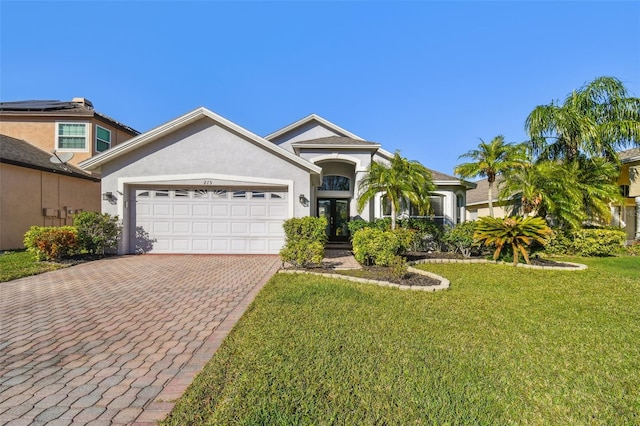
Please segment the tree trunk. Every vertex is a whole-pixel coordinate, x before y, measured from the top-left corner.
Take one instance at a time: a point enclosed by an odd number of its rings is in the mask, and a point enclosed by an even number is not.
[[[397,213],[395,204],[392,200],[391,205],[391,230],[395,230],[396,226],[396,217]]]
[[[488,193],[488,197],[489,213],[490,217],[494,218],[493,201],[493,184],[494,183],[489,180]]]

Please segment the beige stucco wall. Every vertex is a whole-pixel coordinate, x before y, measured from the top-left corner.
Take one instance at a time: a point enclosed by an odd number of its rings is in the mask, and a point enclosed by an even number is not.
[[[82,117],[14,117],[2,115],[0,118],[0,133],[9,136],[26,141],[35,146],[45,151],[50,152],[56,147],[56,122],[70,122],[85,123],[89,124],[88,129],[88,145],[86,151],[77,151],[73,150],[74,156],[69,162],[69,164],[76,165],[96,154],[95,140],[96,124],[111,131],[111,145],[114,146],[131,138],[132,135],[102,121],[90,116]]]
[[[43,216],[43,209],[65,210],[65,208],[80,209],[91,211],[100,211],[100,183],[53,173],[5,164],[0,164],[0,250],[6,250],[23,248],[23,235],[32,225],[43,226],[59,226],[72,224],[72,217],[62,218]]]
[[[481,217],[489,216],[489,209],[488,204],[479,204],[481,205],[466,206],[466,214],[467,220],[473,220],[477,219]],[[498,206],[494,204],[493,208],[494,210],[494,217],[506,217],[508,212],[504,206]]]

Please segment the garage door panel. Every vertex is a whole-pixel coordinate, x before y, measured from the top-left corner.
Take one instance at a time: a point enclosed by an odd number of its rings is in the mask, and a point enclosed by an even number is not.
[[[287,193],[280,191],[252,191],[240,189],[210,190],[179,188],[174,189],[144,189],[136,190],[135,224],[133,228],[142,227],[153,241],[151,253],[278,253],[284,242],[283,222],[288,216],[288,208]],[[135,235],[134,228],[131,235]]]
[[[193,234],[199,234],[206,235],[210,233],[210,231],[209,222],[193,222],[192,226],[192,230]]]
[[[284,205],[270,205],[268,211],[269,209],[269,217],[286,217],[286,209]]]
[[[217,235],[228,235],[229,233],[229,223],[212,222],[212,234]]]
[[[248,223],[240,222],[241,223],[236,222],[231,224],[231,233],[233,234],[237,234],[248,235],[249,231],[249,228]]]
[[[173,233],[183,234],[187,234],[190,233],[190,223],[188,222],[180,222],[174,221],[173,224],[173,230],[172,228]]]
[[[189,205],[185,204],[177,204],[173,206],[173,215],[176,216],[191,216],[191,210]]]
[[[232,252],[247,252],[248,247],[247,240],[241,239],[235,239],[230,241],[230,247]]]
[[[229,206],[223,205],[216,205],[212,206],[212,215],[215,217],[228,217],[229,215]]]
[[[267,206],[265,205],[254,205],[250,207],[250,214],[252,218],[259,217],[266,217],[267,215]]]
[[[180,239],[174,238],[172,241],[172,248],[174,252],[182,252],[189,251],[190,247],[190,240],[188,239]]]
[[[267,235],[267,224],[263,222],[253,222],[251,223],[250,224],[250,231],[251,235]]]
[[[234,217],[244,217],[248,216],[248,207],[244,205],[235,205],[231,206],[231,215]]]
[[[208,252],[210,251],[209,243],[209,239],[193,239],[192,242],[192,247],[193,251]]]
[[[153,215],[156,216],[169,216],[171,213],[171,206],[168,204],[154,204],[153,207]]]
[[[192,207],[192,212],[193,216],[210,216],[210,212],[209,205],[207,204],[194,204]]]

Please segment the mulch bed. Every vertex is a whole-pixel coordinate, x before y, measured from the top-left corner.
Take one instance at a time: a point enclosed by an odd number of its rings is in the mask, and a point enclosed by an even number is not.
[[[440,281],[434,279],[427,276],[415,273],[409,272],[402,278],[399,278],[391,274],[389,268],[373,266],[363,266],[362,269],[354,270],[341,270],[323,269],[322,272],[327,273],[334,273],[340,275],[344,275],[373,280],[390,282],[396,284],[408,286],[418,286],[422,287],[439,285]]]
[[[430,253],[424,252],[409,252],[406,256],[407,261],[409,262],[426,259],[464,259],[464,257],[458,253],[444,252],[434,252]],[[554,261],[554,260],[532,257],[530,259],[531,265],[544,266],[564,267],[569,268],[576,268],[575,265],[571,265],[566,263]],[[473,256],[468,259],[480,259],[491,260],[491,257]]]

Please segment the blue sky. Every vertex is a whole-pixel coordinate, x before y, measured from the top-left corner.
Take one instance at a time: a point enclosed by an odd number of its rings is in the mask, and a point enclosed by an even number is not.
[[[293,2],[119,2],[15,2],[0,0],[0,100],[90,98],[97,110],[144,132],[202,105],[262,136],[314,112],[358,135],[440,171],[451,174],[461,154],[501,133],[511,142],[525,141],[524,120],[534,106],[563,98],[571,91],[598,76],[607,75],[621,79],[632,93],[640,97],[640,1],[630,2]]]

